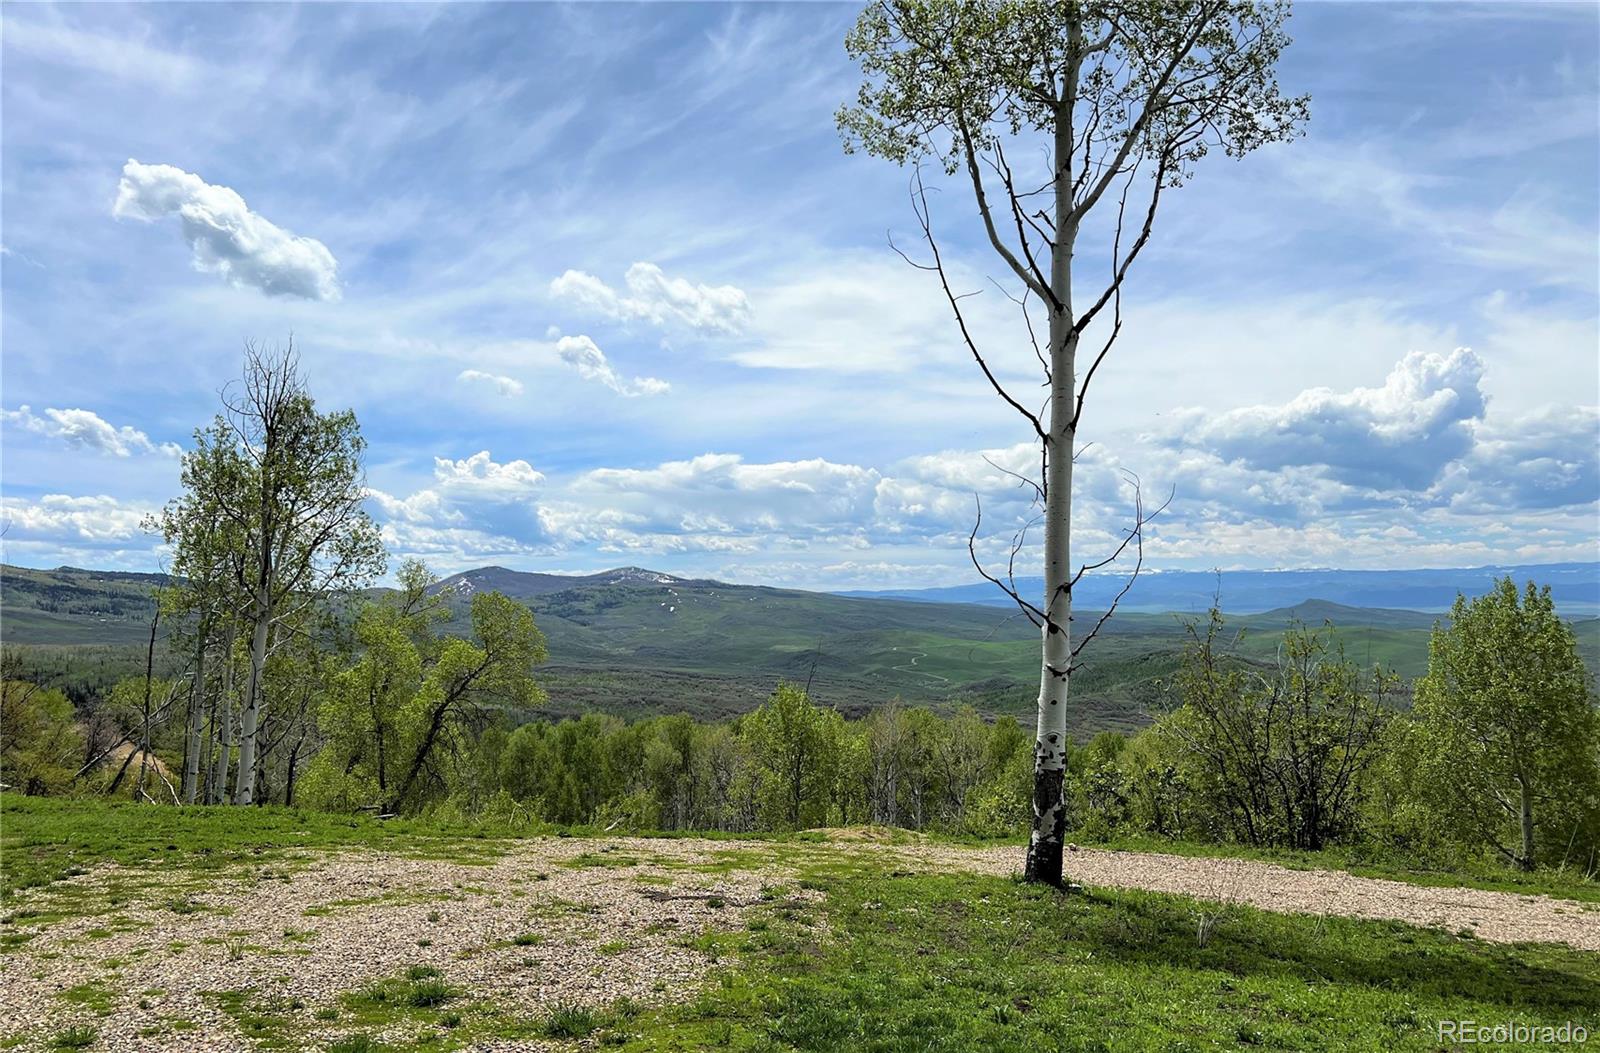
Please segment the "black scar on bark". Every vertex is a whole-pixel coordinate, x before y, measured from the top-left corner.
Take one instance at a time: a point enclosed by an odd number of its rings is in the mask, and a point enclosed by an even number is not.
[[[1065,809],[1061,807],[1065,771],[1058,769],[1036,773],[1034,789],[1035,835],[1030,841],[1024,877],[1029,882],[1047,884],[1057,888],[1063,887],[1062,864],[1065,829]],[[1041,816],[1052,816],[1049,830],[1038,827]]]

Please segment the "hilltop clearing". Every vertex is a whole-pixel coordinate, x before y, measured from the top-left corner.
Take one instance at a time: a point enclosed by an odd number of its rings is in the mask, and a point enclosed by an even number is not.
[[[1,1009],[9,1046],[43,1050],[76,1043],[104,1049],[285,1048],[310,1049],[568,1049],[574,1040],[633,1049],[914,1049],[914,1033],[945,1035],[955,1048],[1021,1049],[1045,1032],[1087,1039],[1109,1013],[1118,1030],[1105,1048],[1149,1049],[1182,1040],[1199,1049],[1249,1042],[1301,1046],[1319,1037],[1348,1049],[1434,1048],[1438,1018],[1600,1023],[1600,905],[1542,895],[1420,885],[1255,862],[1080,849],[1069,855],[1069,871],[1087,890],[1070,896],[1014,883],[1018,846],[966,847],[876,830],[769,840],[616,837],[475,838],[288,812],[187,814],[122,807],[118,826],[133,835],[151,821],[153,858],[127,858],[127,842],[81,843],[66,877],[8,896]],[[74,805],[18,806],[8,806],[7,854],[45,851]],[[80,804],[83,831],[98,828],[106,808]],[[307,847],[283,846],[294,832]]]

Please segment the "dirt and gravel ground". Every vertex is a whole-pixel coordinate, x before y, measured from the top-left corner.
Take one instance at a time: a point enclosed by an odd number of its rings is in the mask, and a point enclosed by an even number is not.
[[[704,839],[529,840],[486,859],[433,859],[359,851],[308,854],[218,876],[99,868],[46,889],[26,892],[13,904],[11,931],[30,931],[29,910],[48,912],[58,898],[128,882],[127,898],[96,916],[40,917],[33,936],[0,962],[0,1035],[29,1035],[25,1048],[47,1049],[50,1037],[80,1024],[98,1030],[97,1049],[236,1049],[244,1045],[238,1014],[226,1011],[226,991],[265,996],[309,1014],[337,1004],[338,996],[421,966],[435,966],[451,986],[535,1017],[553,1005],[604,1005],[624,996],[642,1003],[690,997],[714,962],[694,939],[710,930],[739,928],[758,899],[776,895],[814,903],[817,897],[796,887],[794,867],[813,854],[872,853],[899,872],[961,870],[1003,875],[1017,871],[1019,849],[871,841],[782,847]],[[1552,941],[1600,952],[1600,911],[1594,904],[1474,889],[1424,887],[1333,872],[1293,870],[1265,863],[1082,849],[1068,856],[1070,875],[1087,886],[1151,889],[1275,911],[1391,919],[1504,942]],[[305,1038],[324,1042],[347,1030],[331,1022]]]
[[[1183,894],[1210,901],[1246,905],[1268,911],[1398,921],[1457,933],[1469,930],[1479,939],[1503,943],[1531,941],[1565,943],[1583,950],[1600,951],[1600,904],[1548,897],[1456,887],[1430,887],[1389,880],[1354,876],[1343,871],[1299,870],[1262,862],[1077,848],[1068,854],[1065,865],[1071,880],[1086,886],[1136,889]],[[924,845],[899,850],[929,866],[950,866],[1001,876],[1019,870],[1018,849]]]

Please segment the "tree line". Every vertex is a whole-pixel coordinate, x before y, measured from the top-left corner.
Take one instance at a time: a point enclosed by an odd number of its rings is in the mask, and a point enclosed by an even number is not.
[[[699,722],[683,714],[633,721],[599,713],[556,721],[540,718],[536,668],[547,653],[529,609],[496,593],[477,593],[460,605],[420,563],[407,562],[393,594],[347,605],[343,633],[326,632],[320,652],[289,648],[270,653],[262,681],[272,720],[298,728],[292,749],[265,749],[258,803],[296,804],[331,811],[418,815],[531,829],[544,824],[636,830],[786,831],[871,824],[978,837],[1022,837],[1030,828],[1033,760],[1029,733],[1010,715],[989,721],[969,706],[948,713],[891,700],[857,721],[813,701],[799,685],[781,684],[757,710],[725,722]],[[1240,658],[1220,613],[1197,625],[1151,726],[1133,735],[1108,732],[1069,747],[1064,796],[1069,834],[1082,841],[1152,838],[1311,850],[1353,845],[1448,866],[1492,855],[1515,867],[1562,866],[1593,874],[1600,863],[1600,717],[1570,627],[1556,616],[1548,591],[1506,580],[1481,597],[1460,601],[1432,640],[1429,672],[1415,684],[1415,706],[1403,709],[1396,677],[1348,661],[1331,626],[1290,628],[1273,663]],[[3,711],[5,781],[27,792],[109,792],[137,796],[126,752],[85,781],[73,777],[85,731],[64,693],[7,678]],[[107,705],[126,728],[140,728],[145,698],[165,699],[178,681],[129,676],[115,686]],[[181,759],[189,722],[175,719],[153,733],[154,764]],[[247,645],[235,640],[241,670]]]
[[[989,722],[969,707],[947,713],[890,700],[859,721],[817,704],[799,686],[781,683],[759,709],[731,721],[702,724],[682,715],[631,722],[598,714],[554,722],[537,716],[544,694],[535,676],[548,651],[530,609],[496,592],[454,595],[419,561],[404,562],[390,591],[363,589],[385,567],[385,549],[363,510],[362,437],[353,412],[319,412],[289,348],[267,352],[247,346],[244,374],[182,462],[183,493],[149,523],[171,546],[173,576],[158,592],[142,675],[122,676],[97,707],[81,712],[61,689],[28,679],[10,650],[0,673],[0,783],[24,793],[103,793],[178,804],[284,804],[382,815],[419,814],[634,829],[760,831],[873,824],[978,836],[1021,836],[1035,824],[1036,757],[1032,734],[1009,715]],[[1492,854],[1519,868],[1561,864],[1594,871],[1600,851],[1600,714],[1570,626],[1558,617],[1548,590],[1501,580],[1484,596],[1459,601],[1431,637],[1429,668],[1406,709],[1394,675],[1348,661],[1331,626],[1290,628],[1271,663],[1242,658],[1220,612],[1190,627],[1187,647],[1146,730],[1064,745],[1063,822],[1080,840],[1143,836],[1313,850],[1340,844],[1374,844],[1418,858]],[[166,658],[157,669],[157,627],[166,627]]]

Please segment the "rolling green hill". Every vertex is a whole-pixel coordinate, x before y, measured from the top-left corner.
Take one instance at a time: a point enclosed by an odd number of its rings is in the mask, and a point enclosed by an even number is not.
[[[549,641],[551,660],[541,673],[555,715],[600,711],[633,717],[681,710],[702,717],[727,717],[754,708],[781,679],[810,684],[815,698],[857,714],[896,696],[924,704],[973,703],[986,712],[1030,713],[1037,675],[1037,634],[1026,620],[1000,607],[856,597],[680,578],[633,567],[576,577],[486,567],[453,576],[436,586],[462,614],[474,591],[497,590],[530,605]],[[151,589],[162,577],[64,568],[48,570],[0,567],[0,638],[32,653],[34,667],[60,676],[78,654],[95,654],[96,669],[132,671],[148,631]],[[1163,680],[1174,670],[1190,616],[1136,612],[1114,617],[1089,651],[1074,685],[1076,734],[1146,724]],[[1349,658],[1364,665],[1379,661],[1409,679],[1425,672],[1428,636],[1436,615],[1402,610],[1358,608],[1312,599],[1290,607],[1232,619],[1242,653],[1259,661],[1273,661],[1286,625],[1334,623]],[[1600,658],[1600,619],[1575,623],[1591,669]],[[1077,622],[1086,627],[1096,615],[1086,611]],[[124,663],[114,660],[119,647],[128,651]]]

